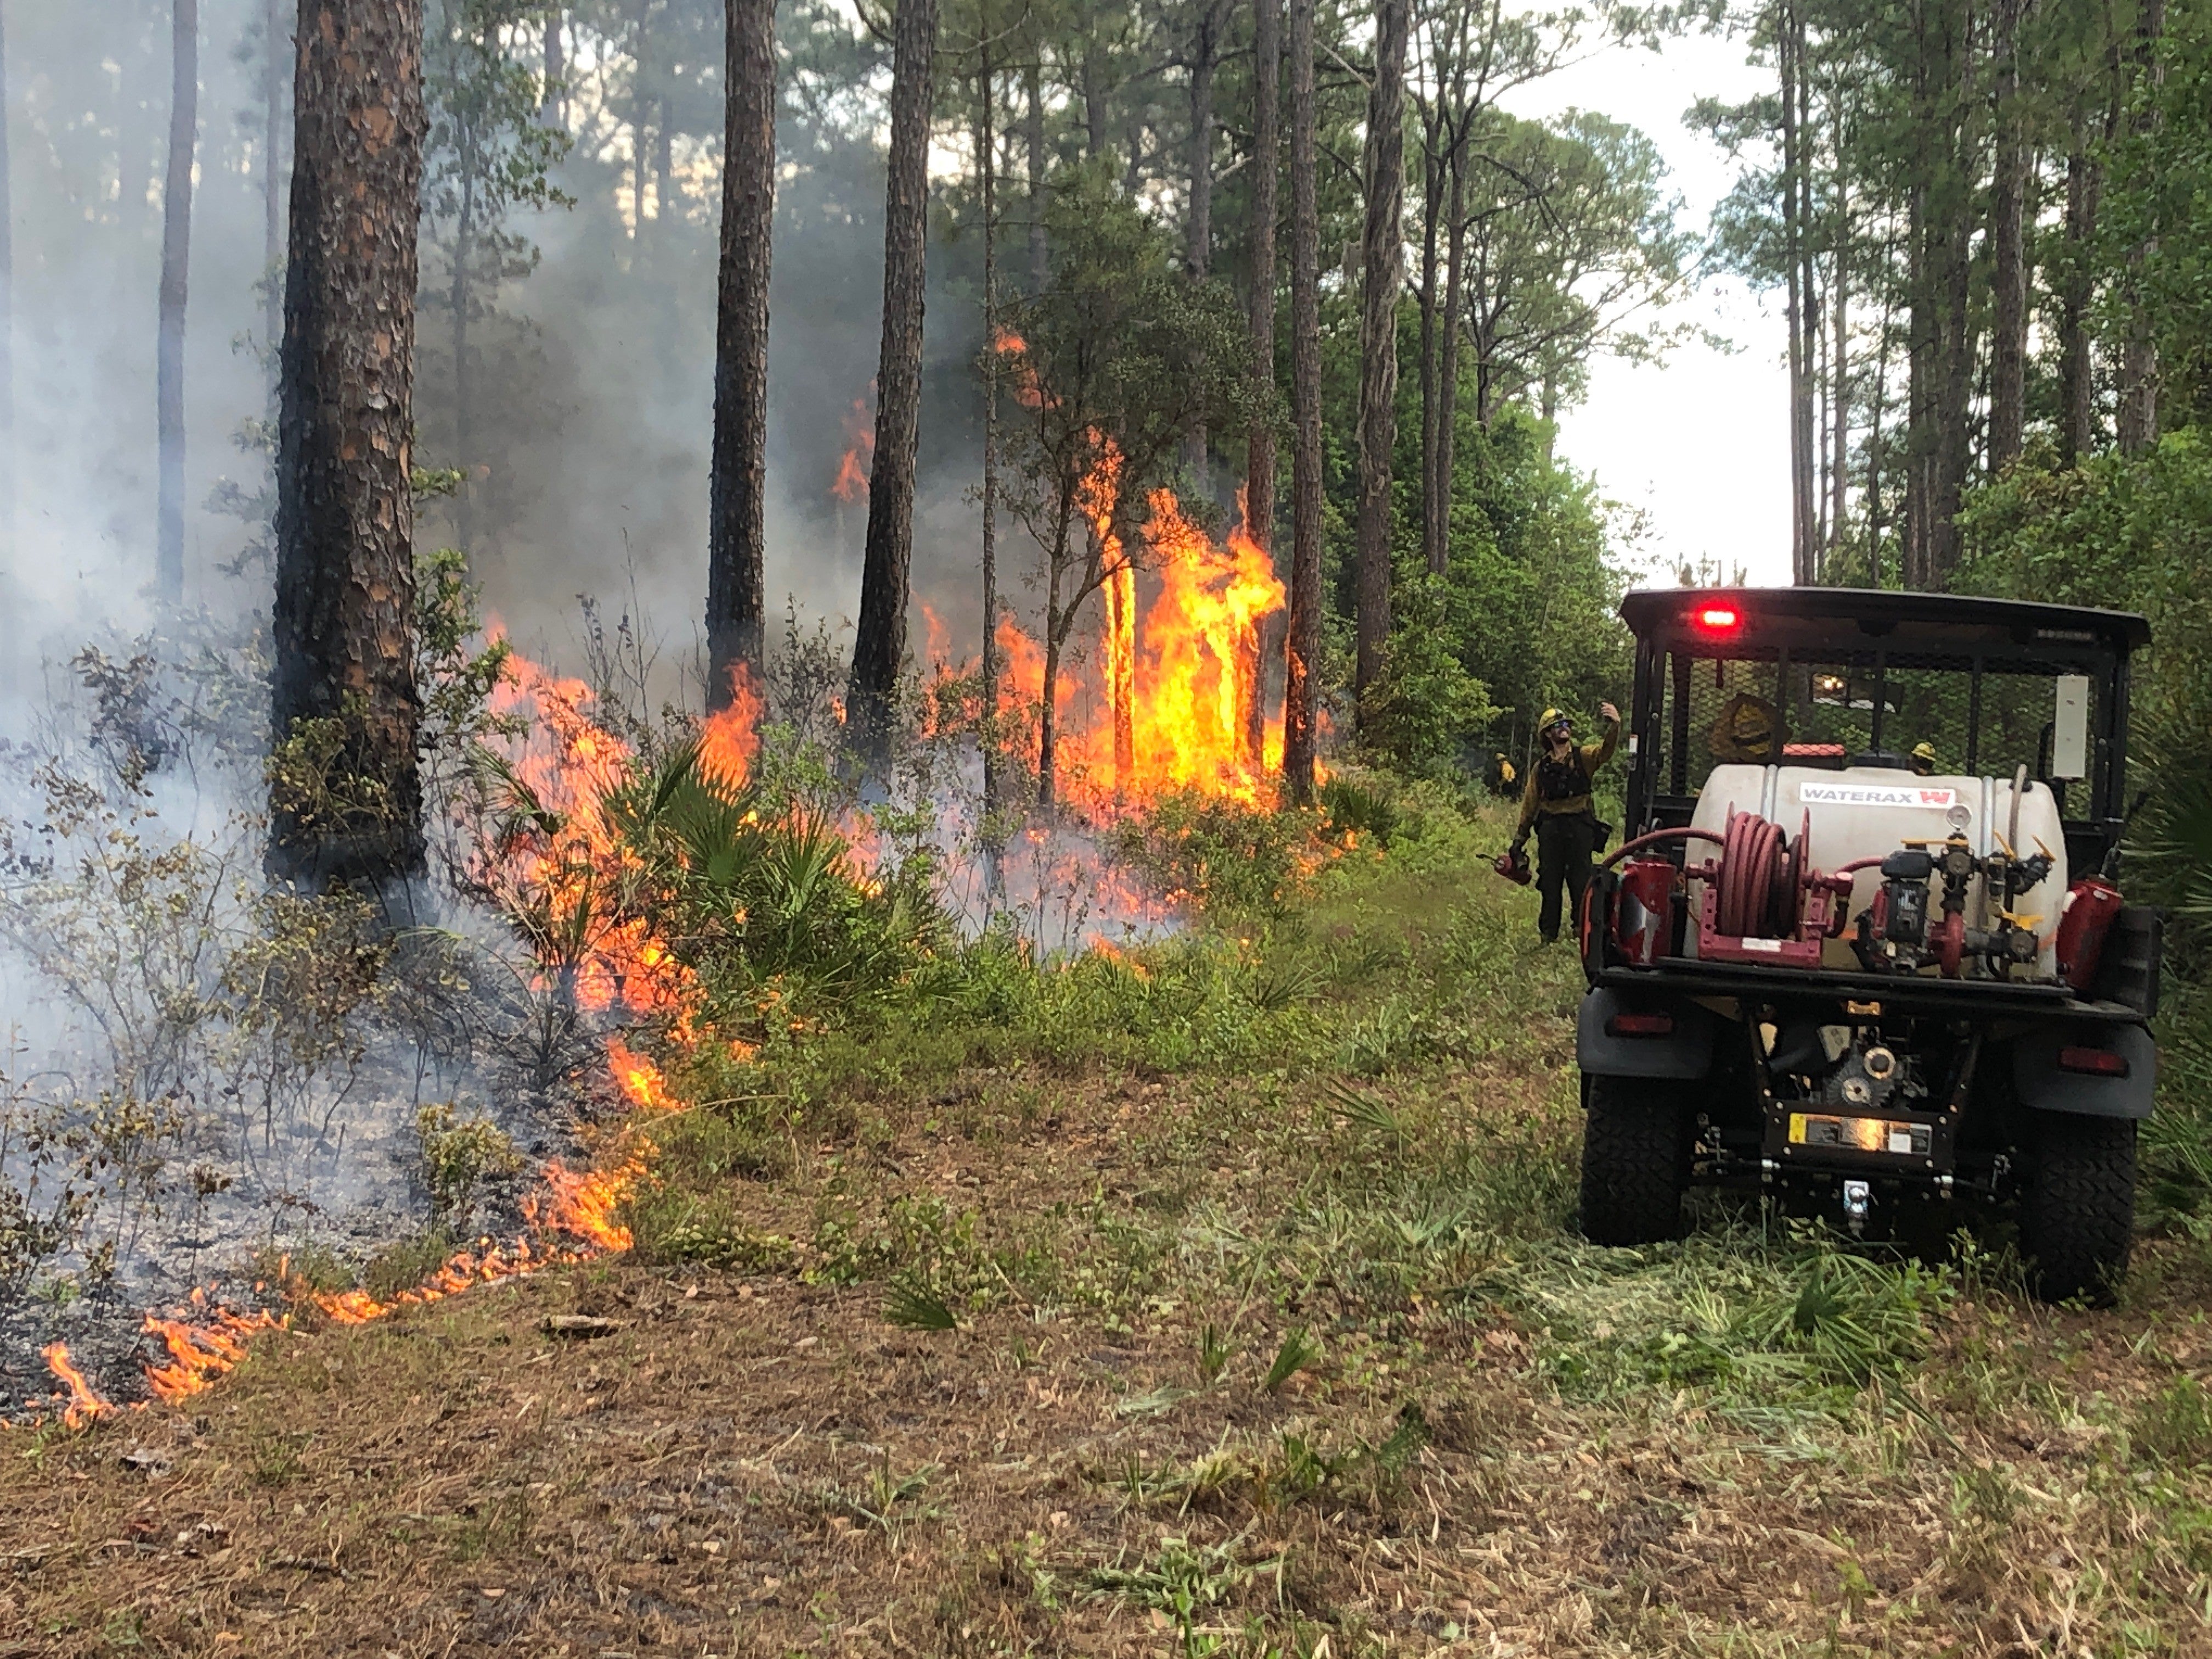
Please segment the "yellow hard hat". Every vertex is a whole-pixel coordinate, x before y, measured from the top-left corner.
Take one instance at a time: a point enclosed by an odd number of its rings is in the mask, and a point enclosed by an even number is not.
[[[1936,752],[1931,742],[1923,740],[1914,747],[1911,752],[1912,758],[1926,762],[1932,766],[1937,759]]]
[[[1559,708],[1551,708],[1544,712],[1539,721],[1539,731],[1547,731],[1556,726],[1571,726],[1571,717]]]

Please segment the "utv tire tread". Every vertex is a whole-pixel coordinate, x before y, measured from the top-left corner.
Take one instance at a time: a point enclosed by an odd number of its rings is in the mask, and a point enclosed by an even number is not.
[[[1588,1079],[1581,1176],[1581,1231],[1589,1241],[1604,1246],[1636,1246],[1680,1237],[1682,1200],[1686,1185],[1681,1096],[1669,1083],[1594,1076]]]
[[[2028,1258],[2030,1287],[2041,1300],[2055,1303],[2078,1297],[2094,1305],[2109,1305],[2129,1262],[2134,1228],[2137,1126],[2132,1120],[2040,1113],[2033,1131],[2033,1167],[2020,1202],[2022,1253]]]

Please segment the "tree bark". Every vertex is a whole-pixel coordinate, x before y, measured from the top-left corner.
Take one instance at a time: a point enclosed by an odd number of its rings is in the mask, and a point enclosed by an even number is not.
[[[2064,231],[2065,262],[2059,284],[2059,450],[2063,463],[2071,468],[2094,447],[2095,433],[2095,399],[2089,315],[2092,295],[2091,271],[2100,175],[2099,165],[2089,155],[2086,112],[2077,108],[2075,135],[2068,161]]]
[[[1814,582],[1815,512],[1813,471],[1812,366],[1808,360],[1807,319],[1814,297],[1805,290],[1803,258],[1807,229],[1802,219],[1801,184],[1806,169],[1806,137],[1800,116],[1802,39],[1796,9],[1785,1],[1777,9],[1782,153],[1782,211],[1785,283],[1792,514],[1791,533],[1793,582],[1804,586]]]
[[[544,28],[543,57],[543,85],[539,119],[544,125],[556,131],[567,130],[566,94],[565,9],[556,4],[547,9]]]
[[[264,328],[272,375],[283,324],[283,296],[279,274],[283,255],[284,205],[283,155],[283,122],[285,89],[289,82],[294,56],[284,0],[267,0],[264,23],[266,35],[264,94],[265,118],[264,142]]]
[[[1220,15],[1218,0],[1207,0],[1200,11],[1193,42],[1189,107],[1191,123],[1185,258],[1192,276],[1202,281],[1211,275],[1214,106],[1213,92],[1218,57]],[[1193,428],[1186,445],[1185,465],[1200,495],[1209,495],[1210,434],[1203,425]]]
[[[8,94],[5,42],[6,0],[0,0],[0,573],[12,572],[14,563],[16,495],[16,459],[13,362],[13,317],[12,198],[11,167],[7,130],[12,105]],[[8,686],[13,675],[0,679],[0,689]]]
[[[1322,623],[1322,505],[1319,301],[1319,235],[1316,181],[1316,102],[1314,54],[1316,0],[1289,0],[1291,289],[1291,313],[1293,430],[1293,553],[1286,647],[1284,761],[1285,793],[1291,805],[1310,805],[1315,793]]]
[[[740,672],[758,675],[764,651],[764,551],[770,275],[775,198],[776,81],[774,36],[775,0],[726,0],[726,94],[713,445],[710,480],[707,629],[709,659],[708,701],[713,709],[727,706]]]
[[[2156,252],[2156,240],[2151,238],[2130,249],[2125,264],[2126,325],[2118,377],[2115,434],[2123,453],[2138,455],[2156,445],[2159,435],[2160,371],[2156,343],[2148,301],[2141,291],[2141,273]],[[2154,89],[2162,79],[2158,46],[2164,31],[2166,0],[2140,0],[2135,57],[2136,74],[2141,77],[2138,130],[2148,131],[2158,123]]]
[[[1451,516],[1455,494],[1455,432],[1461,340],[1460,327],[1467,226],[1465,206],[1465,146],[1455,145],[1449,161],[1448,230],[1445,286],[1441,325],[1436,483],[1437,526],[1436,544],[1427,550],[1431,573],[1441,576],[1449,573]]]
[[[1247,532],[1255,545],[1273,561],[1277,455],[1272,395],[1275,384],[1274,324],[1277,298],[1276,229],[1279,151],[1279,78],[1280,52],[1279,0],[1255,0],[1255,166],[1252,188],[1250,331],[1254,377],[1263,404],[1248,429],[1243,516]],[[1249,706],[1244,736],[1248,757],[1255,765],[1261,759],[1266,684],[1270,665],[1270,632],[1264,618],[1254,632],[1249,682]]]
[[[272,714],[279,740],[301,736],[300,721],[329,722],[340,737],[329,781],[334,811],[272,789],[271,874],[312,887],[417,873],[424,862],[416,738],[420,709],[416,678],[410,479],[417,213],[424,134],[422,0],[301,0],[280,404]]]
[[[1086,159],[1097,163],[1104,155],[1107,141],[1108,101],[1098,61],[1103,48],[1094,37],[1086,41],[1079,72],[1085,119]]]
[[[1992,50],[1995,72],[1996,136],[1990,206],[1992,314],[1987,465],[1994,476],[2020,454],[2023,445],[2027,351],[2028,277],[2023,228],[2028,167],[2019,87],[2018,38],[2024,9],[2022,0],[1996,0],[1993,15]]]
[[[1421,265],[1419,289],[1419,386],[1421,412],[1420,455],[1421,512],[1420,527],[1425,561],[1434,570],[1440,533],[1437,500],[1438,423],[1439,418],[1437,311],[1440,249],[1438,221],[1442,216],[1445,160],[1436,107],[1424,106],[1422,139],[1423,185]]]
[[[863,769],[879,778],[890,753],[896,689],[905,651],[923,337],[927,193],[927,161],[938,11],[937,0],[902,0],[896,15],[885,218],[885,274],[876,424],[862,586],[848,708],[851,741]]]
[[[180,605],[183,594],[185,446],[184,362],[198,94],[198,0],[173,0],[173,84],[168,156],[163,201],[163,234],[159,285],[157,357],[157,589],[164,604]]]
[[[1375,78],[1369,103],[1363,265],[1359,428],[1359,490],[1357,526],[1357,692],[1363,696],[1382,672],[1389,630],[1393,515],[1392,471],[1397,384],[1396,318],[1402,242],[1404,73],[1411,0],[1377,0]]]
[[[1044,105],[1042,87],[1042,44],[1024,68],[1024,141],[1029,218],[1029,237],[1033,292],[1042,293],[1049,281],[1048,250],[1046,229],[1045,184],[1047,171]]]
[[[997,137],[995,128],[996,74],[987,35],[981,49],[975,135],[982,214],[985,416],[981,512],[981,654],[979,731],[983,779],[983,841],[988,866],[988,898],[997,899],[1002,878],[999,860],[1001,839],[995,820],[1004,803],[1004,754],[998,728],[1000,665],[997,635],[996,509],[1000,364],[1000,319],[997,285]]]

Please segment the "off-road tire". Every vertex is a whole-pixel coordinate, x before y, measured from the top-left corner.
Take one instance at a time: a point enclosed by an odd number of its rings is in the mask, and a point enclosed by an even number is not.
[[[1673,1082],[1591,1076],[1585,1079],[1585,1116],[1581,1176],[1581,1229],[1586,1239],[1604,1246],[1634,1246],[1678,1237],[1681,1231],[1681,1201],[1686,1182],[1682,1095]]]
[[[2032,1130],[2032,1164],[2020,1199],[2020,1232],[2032,1290],[2043,1301],[2056,1303],[2078,1297],[2096,1306],[2110,1304],[2129,1262],[2134,1226],[2137,1126],[2132,1120],[2038,1112]]]

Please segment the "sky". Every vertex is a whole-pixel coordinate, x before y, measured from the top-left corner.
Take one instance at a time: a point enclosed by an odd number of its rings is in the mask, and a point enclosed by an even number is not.
[[[1758,296],[1727,277],[1710,280],[1668,313],[1675,321],[1692,321],[1729,343],[1729,351],[1700,343],[1678,348],[1661,364],[1639,365],[1607,356],[1593,364],[1589,399],[1562,416],[1559,450],[1576,465],[1594,474],[1607,497],[1646,516],[1639,556],[1671,576],[1677,566],[1709,561],[1729,575],[1741,567],[1754,584],[1790,581],[1786,333],[1778,296]],[[1681,222],[1699,233],[1733,181],[1736,166],[1718,146],[1682,125],[1682,115],[1703,95],[1741,100],[1769,85],[1771,71],[1747,64],[1744,42],[1698,35],[1671,41],[1660,54],[1630,47],[1603,50],[1505,99],[1506,106],[1523,117],[1544,117],[1579,106],[1640,127],[1661,149],[1684,204]]]

